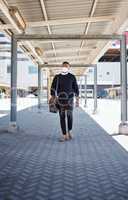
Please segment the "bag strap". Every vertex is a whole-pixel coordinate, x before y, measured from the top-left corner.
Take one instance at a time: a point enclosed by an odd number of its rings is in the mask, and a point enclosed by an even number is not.
[[[59,77],[57,76],[56,89],[56,94],[55,94],[57,98],[57,92],[59,84]]]

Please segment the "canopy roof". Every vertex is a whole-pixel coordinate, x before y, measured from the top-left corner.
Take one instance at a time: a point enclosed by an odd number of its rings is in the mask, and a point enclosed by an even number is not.
[[[122,33],[125,31],[128,24],[128,0],[78,0],[22,0],[4,0],[0,0],[0,8],[1,30],[5,31],[9,34],[12,32],[18,34],[24,31],[28,34],[100,34],[98,35],[105,34]],[[64,61],[68,61],[72,64],[90,64],[96,63],[101,56],[105,52],[109,45],[108,41],[90,40],[86,41],[79,40],[75,41],[35,41],[21,42],[20,45],[27,54],[36,62],[45,62],[49,64],[60,64]],[[9,11],[12,6],[15,6],[18,10],[21,17],[18,18],[18,20],[25,23],[25,31],[21,28]],[[74,72],[79,75],[83,73],[86,69],[76,68]],[[38,47],[43,52],[39,55],[35,49]]]

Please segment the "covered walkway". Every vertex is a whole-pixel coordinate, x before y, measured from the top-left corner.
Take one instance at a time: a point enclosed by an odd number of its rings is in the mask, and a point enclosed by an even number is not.
[[[0,133],[0,200],[128,200],[128,154],[124,149],[81,109],[75,110],[74,129],[74,139],[61,144],[58,140],[60,131],[58,117],[49,113],[46,105],[43,108],[42,113],[38,113],[38,108],[40,109],[43,87],[43,83],[44,76],[47,80],[47,86],[48,100],[50,85],[53,77],[61,68],[61,63],[66,60],[71,64],[72,72],[79,77],[85,75],[85,107],[87,98],[87,75],[89,67],[94,67],[94,113],[96,113],[97,107],[97,63],[99,59],[111,45],[113,41],[118,41],[120,45],[120,49],[121,111],[121,121],[119,125],[119,133],[128,135],[127,99],[127,45],[125,32],[128,25],[128,0],[95,0],[91,1],[79,0],[56,0],[52,1],[42,0],[0,0],[0,18],[1,24],[0,28],[11,40],[9,47],[4,44],[1,48],[1,52],[10,53],[11,63],[10,89],[11,93],[11,101],[10,116],[4,117],[0,119],[0,128],[6,125],[6,132]],[[17,113],[17,64],[19,47],[22,54],[26,54],[38,68],[38,107],[29,108]],[[82,88],[82,81],[79,86]],[[19,132],[17,124],[20,128]]]
[[[58,142],[60,129],[59,128],[58,115],[53,115],[49,113],[47,107],[43,106],[43,112],[39,114],[36,107],[31,108],[18,112],[18,122],[21,128],[21,132],[12,134],[8,133],[0,134],[0,200],[79,200],[128,200],[128,153],[110,136],[94,121],[83,111],[80,109],[75,109],[74,128],[74,140],[63,143]],[[0,124],[7,123],[8,117],[0,118]]]

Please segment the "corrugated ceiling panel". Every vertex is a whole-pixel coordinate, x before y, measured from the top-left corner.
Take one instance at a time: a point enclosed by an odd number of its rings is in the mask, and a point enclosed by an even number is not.
[[[52,25],[51,29],[53,34],[83,34],[85,26],[85,24],[77,24],[73,25],[70,25],[56,26],[53,27]]]
[[[42,43],[38,41],[37,42],[33,41],[32,42],[33,46],[42,48],[44,51],[49,50],[52,48],[51,43],[45,43],[47,44],[43,43]]]
[[[103,34],[104,32],[104,31],[108,25],[112,25],[112,22],[103,22],[105,23],[101,22],[97,22],[99,23],[91,23],[89,29],[88,34]]]
[[[128,7],[128,0],[99,0],[97,4],[96,10],[95,11],[94,16],[98,16],[111,15],[115,15],[115,14],[117,15],[120,9],[121,5],[126,4],[127,4]]]
[[[31,34],[40,34],[38,33],[43,34],[48,34],[48,32],[47,27],[35,27],[37,28],[34,27],[32,28],[28,28],[26,32],[26,33]]]
[[[69,48],[74,47],[78,48],[80,45],[81,41],[76,41],[68,40],[70,41],[66,41],[59,43],[55,43],[55,48],[59,49],[59,48],[63,49],[61,48]]]
[[[44,1],[45,3],[48,14],[48,18],[51,19],[63,19],[70,18],[83,17],[87,17],[89,14],[91,8],[92,0],[61,0],[46,0]]]
[[[71,53],[67,52],[68,53],[64,52],[64,54],[62,51],[61,53],[57,53],[57,56],[61,56],[59,57],[64,56],[70,57],[69,56],[70,53],[70,56],[77,56],[77,53],[75,52],[69,52]]]

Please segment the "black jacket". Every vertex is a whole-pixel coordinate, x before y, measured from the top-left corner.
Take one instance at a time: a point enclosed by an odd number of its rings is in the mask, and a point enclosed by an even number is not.
[[[73,99],[74,95],[77,96],[79,96],[79,92],[78,85],[76,79],[76,78],[73,74],[69,73],[65,75],[59,74],[54,77],[51,87],[51,94],[52,96],[56,96],[57,95],[60,101],[64,103],[64,104],[67,103],[68,100]]]

